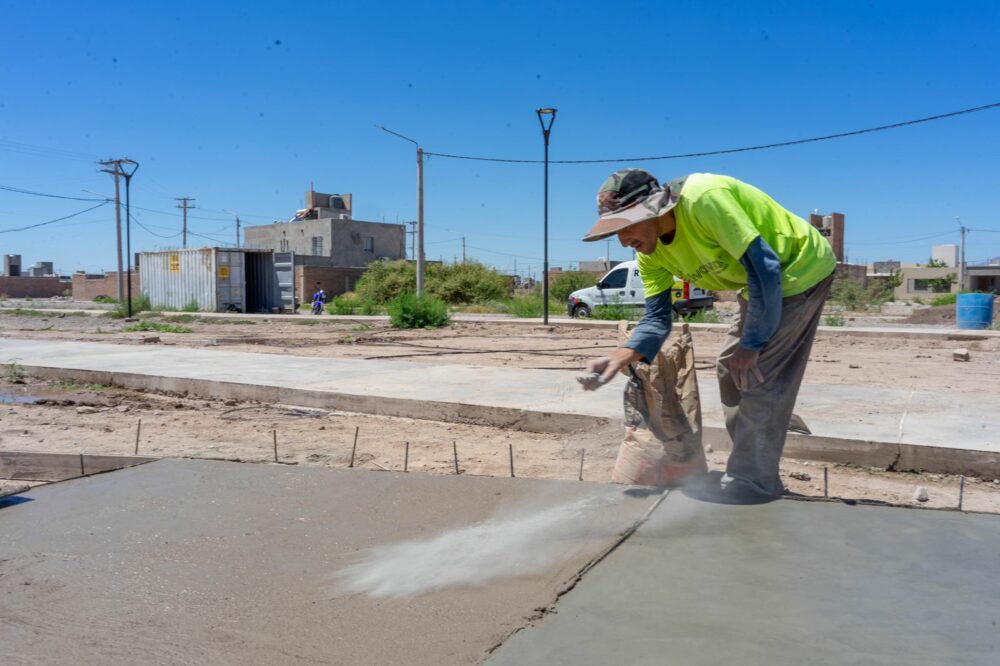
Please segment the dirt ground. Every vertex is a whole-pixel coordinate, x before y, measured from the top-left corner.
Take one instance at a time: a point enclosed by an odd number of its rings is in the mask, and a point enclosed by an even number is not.
[[[216,401],[106,387],[25,379],[23,384],[0,381],[0,450],[132,455],[139,430],[139,454],[160,457],[218,458],[259,463],[274,462],[274,435],[276,431],[280,462],[343,468],[349,466],[354,438],[358,432],[355,467],[372,470],[403,470],[436,474],[453,474],[457,449],[459,470],[464,474],[497,476],[510,474],[510,454],[512,450],[516,477],[578,479],[581,454],[584,450],[583,478],[592,481],[609,481],[621,433],[615,428],[573,436],[508,431],[498,428],[230,401]],[[829,496],[937,508],[957,507],[959,479],[950,475],[901,473],[829,464]],[[786,459],[781,466],[782,477],[790,491],[812,497],[823,497],[823,463]],[[1000,480],[966,478],[964,505],[965,510],[1000,513]],[[711,451],[707,454],[712,469],[724,469],[727,454]],[[918,485],[928,489],[929,501],[921,505],[912,499]]]

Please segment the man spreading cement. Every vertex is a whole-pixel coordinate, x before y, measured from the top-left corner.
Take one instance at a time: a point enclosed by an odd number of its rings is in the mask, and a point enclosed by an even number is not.
[[[670,332],[672,319],[671,290],[676,275],[702,288],[719,291],[740,290],[740,315],[719,356],[717,368],[726,425],[734,446],[719,491],[724,498],[739,501],[773,498],[783,493],[778,466],[787,430],[836,262],[830,245],[812,226],[780,206],[762,191],[728,176],[696,173],[661,186],[650,173],[635,168],[616,171],[602,185],[597,195],[599,220],[582,240],[595,241],[617,234],[622,246],[636,249],[647,309],[628,342],[608,356],[589,362],[588,371],[599,374],[599,380],[586,389],[602,385],[629,363],[653,359]]]

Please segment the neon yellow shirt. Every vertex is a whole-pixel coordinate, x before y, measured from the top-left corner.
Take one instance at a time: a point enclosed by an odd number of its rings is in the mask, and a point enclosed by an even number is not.
[[[728,176],[697,173],[686,178],[677,205],[672,209],[677,223],[674,237],[669,246],[658,240],[653,254],[636,254],[646,297],[653,296],[672,288],[675,274],[701,288],[722,291],[740,290],[747,286],[746,270],[739,261],[753,240],[761,236],[779,257],[782,269],[782,296],[789,297],[806,291],[833,273],[836,260],[829,242],[811,225],[783,208],[761,190]]]

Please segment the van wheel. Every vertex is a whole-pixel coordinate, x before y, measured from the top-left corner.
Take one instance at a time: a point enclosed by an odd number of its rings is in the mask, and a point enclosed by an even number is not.
[[[591,313],[589,307],[586,305],[582,304],[575,307],[573,311],[573,318],[586,318],[590,317]]]

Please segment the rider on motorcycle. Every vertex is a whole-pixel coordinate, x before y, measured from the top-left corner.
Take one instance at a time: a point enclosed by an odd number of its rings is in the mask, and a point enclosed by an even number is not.
[[[318,314],[322,313],[326,299],[326,295],[321,287],[321,283],[317,282],[315,285],[315,292],[312,298],[312,310],[313,314]]]

